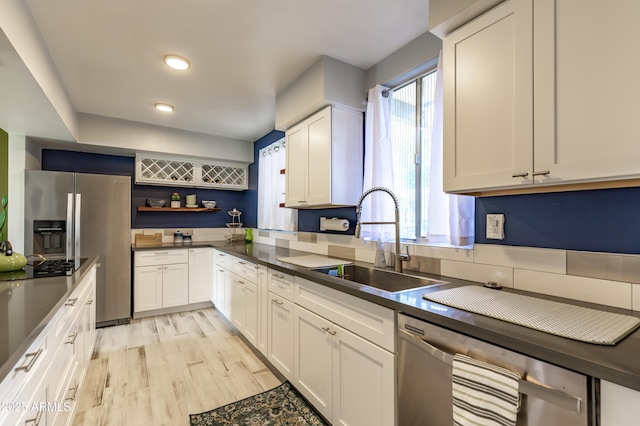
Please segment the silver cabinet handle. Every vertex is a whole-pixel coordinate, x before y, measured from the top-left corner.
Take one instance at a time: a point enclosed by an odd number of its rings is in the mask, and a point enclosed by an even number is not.
[[[546,171],[533,172],[532,175],[533,176],[545,176],[550,174],[550,171],[548,170],[544,170]]]
[[[282,306],[284,303],[276,299],[272,299],[272,302],[278,304],[276,305]]]
[[[25,358],[30,357],[31,357],[31,359],[27,365],[20,366],[15,368],[15,371],[22,371],[29,372],[30,370],[34,365],[36,361],[39,357],[43,351],[43,349],[39,349],[37,352],[29,353],[25,354]]]
[[[78,334],[76,331],[75,333],[69,336],[69,340],[63,343],[68,344],[74,345]]]
[[[25,426],[28,425],[38,426],[42,417],[44,410],[39,410],[35,418],[27,419],[24,421]]]
[[[238,264],[243,265],[245,265],[247,263],[243,261],[238,261]]]
[[[321,327],[322,329],[323,330],[331,335],[335,336],[336,335],[336,331],[330,331],[332,330],[328,327]]]
[[[76,400],[76,399],[78,387],[77,385],[74,387],[69,389],[68,391],[73,391],[73,396],[72,396],[65,398],[65,401],[67,401],[71,402]]]
[[[90,300],[89,300],[85,303],[88,305],[89,305],[93,304],[94,300],[92,299]]]
[[[528,172],[524,172],[522,173],[516,173],[512,175],[513,178],[522,177],[522,178],[527,177],[529,173]]]
[[[284,279],[285,277],[284,275],[274,274],[272,274],[273,277],[277,279]]]
[[[535,398],[541,399],[564,409],[578,413],[582,413],[582,399],[562,391],[539,384],[527,381],[526,379],[521,379],[519,383],[519,392]],[[438,360],[450,366],[453,364],[453,355],[443,351],[433,346],[421,338],[400,328],[398,338],[417,346],[424,352]]]
[[[78,300],[77,296],[76,298],[70,299],[63,305],[67,306],[75,306],[75,305]]]

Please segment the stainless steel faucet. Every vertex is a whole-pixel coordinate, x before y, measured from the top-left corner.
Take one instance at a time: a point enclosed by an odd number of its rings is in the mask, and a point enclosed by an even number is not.
[[[408,246],[407,249],[407,253],[401,254],[400,251],[400,241],[399,218],[399,203],[395,194],[387,188],[383,187],[374,187],[369,189],[362,194],[356,206],[357,220],[355,230],[355,237],[359,239],[360,235],[361,225],[387,224],[391,224],[395,225],[395,255],[394,270],[397,272],[402,272],[402,261],[410,261],[411,258],[408,252]],[[361,222],[361,217],[362,203],[365,198],[372,193],[378,191],[385,192],[392,197],[395,205],[395,222]]]

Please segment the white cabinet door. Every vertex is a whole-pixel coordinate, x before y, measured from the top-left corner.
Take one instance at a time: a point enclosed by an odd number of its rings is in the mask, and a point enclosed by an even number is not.
[[[285,196],[285,205],[288,207],[296,207],[304,204],[306,200],[306,189],[308,154],[307,131],[305,121],[293,127],[286,132],[286,161],[285,184],[286,191]]]
[[[331,323],[325,319],[299,306],[295,306],[295,315],[294,384],[298,391],[327,419],[332,419],[333,371],[333,359],[334,341],[331,328]]]
[[[601,380],[601,386],[600,390],[601,396],[600,404],[601,422],[602,426],[625,426],[630,424],[630,419],[636,418],[640,418],[640,392],[603,380]]]
[[[443,43],[444,124],[444,189],[451,192],[524,186],[533,185],[533,8],[531,0],[508,0],[447,36]]]
[[[297,208],[314,207],[325,205],[355,205],[362,192],[362,163],[363,159],[362,114],[352,110],[335,106],[329,105],[286,131],[286,147],[285,206]]]
[[[331,159],[332,136],[331,119],[331,107],[327,107],[314,115],[306,122],[307,134],[307,148],[308,162],[306,182],[306,202],[310,205],[318,205],[331,203],[331,170],[332,166]]]
[[[231,320],[235,327],[243,334],[246,327],[246,282],[233,274],[232,274],[231,297]]]
[[[185,305],[188,304],[188,293],[189,283],[188,264],[163,265],[162,308]]]
[[[395,424],[395,364],[394,355],[340,327],[332,325],[330,331],[335,332],[335,342],[336,346],[333,353],[333,414],[332,425],[369,426],[385,426]]]
[[[540,182],[618,179],[628,177],[637,177],[640,172],[640,147],[637,136],[637,103],[640,96],[640,85],[634,83],[640,74],[640,57],[636,54],[640,31],[636,20],[640,13],[640,1],[617,2],[615,7],[604,7],[602,2],[594,0],[536,0],[534,21],[535,41],[534,85],[535,113],[535,162],[537,171],[549,171],[549,175],[540,176]]]
[[[245,324],[244,335],[255,347],[257,346],[258,326],[258,301],[259,297],[257,284],[250,282],[246,282],[245,287]]]
[[[217,265],[216,264],[215,271],[215,276],[214,299],[214,304],[217,310],[226,315],[226,312],[224,307],[226,282],[227,270]]]
[[[268,320],[268,359],[288,380],[293,381],[294,344],[294,304],[287,300],[270,292],[268,310],[269,315]]]
[[[259,351],[266,357],[268,353],[267,349],[268,343],[268,306],[269,302],[268,289],[268,269],[263,265],[258,266],[257,287],[258,294],[257,309],[257,341],[256,345]]]
[[[163,306],[163,266],[143,266],[134,268],[134,311],[139,312],[157,309],[161,309]]]
[[[212,298],[213,264],[213,250],[210,248],[189,249],[189,289],[188,294],[189,304],[208,301]]]

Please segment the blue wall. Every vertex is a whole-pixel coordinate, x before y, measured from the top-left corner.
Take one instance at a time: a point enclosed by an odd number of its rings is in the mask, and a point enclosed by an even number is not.
[[[475,239],[477,243],[497,244],[618,253],[640,254],[640,188],[623,188],[569,192],[476,198]],[[486,240],[486,215],[490,213],[505,213],[505,240]]]
[[[640,188],[614,189],[476,198],[476,243],[494,244],[617,253],[640,254]],[[245,191],[232,191],[141,185],[132,184],[132,228],[179,228],[224,227],[229,218],[225,211],[235,208],[243,211],[242,219],[246,227],[257,227],[258,150],[282,138],[283,132],[273,131],[254,143],[254,163],[249,166],[249,189]],[[130,157],[93,154],[54,150],[43,150],[42,159],[43,169],[87,173],[127,175],[134,180],[135,159]],[[146,198],[169,200],[170,196],[175,191],[183,195],[195,193],[198,200],[215,199],[222,211],[214,213],[170,212],[137,212],[137,205],[144,205]],[[299,230],[306,232],[319,232],[319,220],[320,216],[346,218],[355,224],[355,208],[339,208],[322,210],[299,210]],[[486,240],[486,215],[490,213],[504,213],[506,218],[504,240]],[[353,225],[346,234],[353,234]]]
[[[132,180],[132,228],[136,229],[145,228],[184,228],[223,227],[231,219],[225,212],[234,208],[244,211],[243,198],[244,191],[235,191],[147,185],[135,185],[135,158],[122,156],[107,155],[47,149],[42,151],[42,169],[45,170],[130,176]],[[137,212],[137,206],[144,206],[146,198],[166,200],[168,206],[172,192],[178,192],[181,196],[184,204],[184,196],[188,194],[196,194],[197,201],[206,200],[215,200],[222,211],[218,212]]]

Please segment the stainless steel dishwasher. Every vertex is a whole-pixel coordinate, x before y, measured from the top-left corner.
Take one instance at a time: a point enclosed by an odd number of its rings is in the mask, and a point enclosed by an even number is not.
[[[452,403],[452,362],[454,354],[461,353],[482,361],[501,366],[520,373],[523,378],[520,382],[521,406],[517,419],[517,426],[595,426],[597,416],[590,411],[592,387],[589,377],[559,367],[425,322],[403,314],[398,315],[398,409],[400,426],[449,426],[453,424]]]

